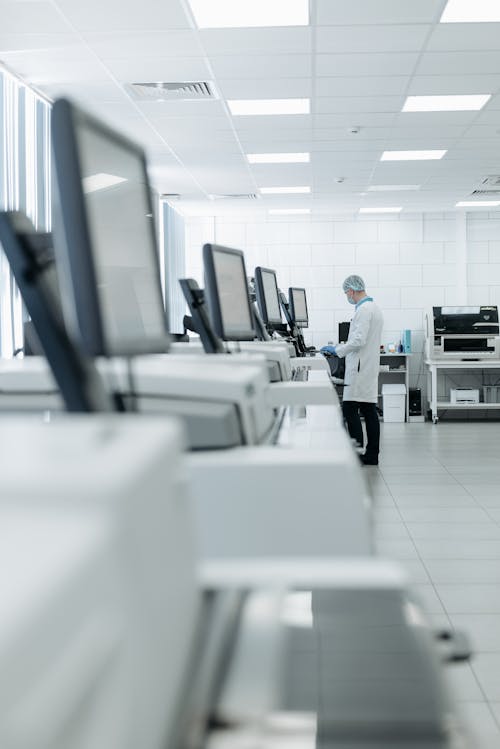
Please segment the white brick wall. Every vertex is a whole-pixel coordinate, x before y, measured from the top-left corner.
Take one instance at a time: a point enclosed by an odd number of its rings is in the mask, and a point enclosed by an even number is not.
[[[466,235],[467,290],[460,288],[457,247],[459,225],[455,213],[371,218],[339,217],[328,220],[305,220],[301,217],[276,217],[266,220],[259,216],[233,216],[229,218],[186,218],[186,271],[202,283],[201,247],[204,242],[213,241],[244,249],[249,275],[257,264],[277,270],[279,285],[285,290],[290,284],[307,287],[310,312],[310,327],[306,334],[307,341],[319,346],[337,338],[337,322],[350,319],[353,311],[341,290],[341,283],[348,274],[357,273],[365,279],[369,291],[381,306],[385,319],[383,342],[398,341],[402,328],[411,327],[414,355],[411,362],[412,381],[425,388],[425,378],[421,376],[425,312],[431,305],[500,303],[500,213],[467,214]]]

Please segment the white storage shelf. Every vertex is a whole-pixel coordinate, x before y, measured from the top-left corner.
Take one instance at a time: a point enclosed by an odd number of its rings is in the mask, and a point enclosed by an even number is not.
[[[380,365],[385,366],[389,365],[390,369],[379,370],[379,405],[382,405],[382,385],[386,382],[393,382],[399,375],[399,382],[405,385],[406,389],[405,404],[405,419],[409,422],[409,372],[408,357],[412,355],[409,353],[397,352],[389,354],[380,354]]]
[[[486,403],[482,402],[478,403],[452,403],[451,401],[447,401],[437,400],[437,407],[440,409],[451,409],[453,408],[458,409],[478,409],[482,410],[491,409],[500,409],[500,403]]]
[[[437,384],[438,372],[443,370],[460,371],[500,370],[500,361],[494,361],[490,360],[486,361],[455,361],[429,360],[424,361],[428,368],[429,381],[428,396],[428,402],[431,412],[432,421],[435,425],[439,420],[438,411],[441,410],[456,409],[463,410],[496,410],[500,409],[500,402],[496,403],[481,402],[479,403],[453,403],[449,400],[438,400],[437,395]]]

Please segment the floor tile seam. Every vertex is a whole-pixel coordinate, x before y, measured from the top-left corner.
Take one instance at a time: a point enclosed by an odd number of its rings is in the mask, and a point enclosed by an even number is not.
[[[491,515],[489,511],[492,510],[500,509],[500,508],[489,508],[485,506],[478,500],[477,500],[479,505],[489,518],[492,523],[498,526],[500,526],[500,519],[496,519]]]
[[[407,527],[407,523],[403,520],[403,525],[404,525],[417,554],[417,556],[425,571],[436,596],[441,606],[450,625],[452,625],[448,612],[436,588],[431,574],[424,560],[421,556],[417,546],[416,547],[415,540]]]
[[[469,609],[465,611],[462,603],[458,603],[456,609],[452,604],[448,604],[447,608],[445,607],[448,615],[451,620],[455,617],[485,617],[500,616],[500,609],[498,606],[494,609],[485,610],[482,605],[489,606],[486,604],[482,604],[473,610]]]
[[[497,702],[494,700],[488,700],[487,703],[489,711],[492,716],[495,723],[500,731],[500,712],[497,714],[493,708],[492,705],[493,702]]]
[[[467,488],[465,485],[458,481],[457,482],[466,492],[469,496],[471,496],[476,502],[476,499]],[[445,471],[447,471],[451,477],[452,476],[455,480],[457,480],[455,476],[451,473],[447,466],[446,466],[440,461],[441,464]]]
[[[445,520],[446,519],[440,520],[435,518],[427,520],[423,519],[413,520],[409,520],[406,522],[415,523],[431,524],[440,525],[449,525],[450,521],[457,525],[467,525],[473,522],[485,522],[481,521],[462,520],[460,521],[451,519]],[[434,508],[437,509],[447,510],[449,508]],[[465,508],[453,508],[457,510],[460,509],[467,509]],[[432,508],[424,508],[427,509],[434,509]],[[406,508],[409,509],[414,509],[412,508]]]
[[[488,704],[493,701],[489,699],[486,692],[481,683],[480,677],[476,672],[474,667],[473,658],[472,656],[470,663],[470,667],[474,678],[476,682],[481,693],[484,697],[485,702]],[[495,718],[495,724],[499,725],[498,722]]]
[[[436,588],[432,575],[431,575],[424,558],[421,555],[414,538],[408,527],[407,523],[401,515],[402,523],[409,537],[418,559],[426,573],[436,597],[440,604],[450,627],[453,629],[453,625],[450,618],[450,615]],[[439,459],[436,455],[431,452],[428,456],[437,461],[440,466],[450,475],[448,470],[444,464]],[[395,501],[396,508],[400,513],[400,509],[397,501],[392,492],[390,487],[385,480],[383,474],[381,474],[389,492]],[[467,494],[467,495],[472,496],[465,487],[463,487]],[[486,696],[479,685],[480,690],[486,700]],[[473,678],[476,678],[475,673]],[[475,501],[474,497],[471,498]]]
[[[459,707],[464,704],[471,705],[485,705],[493,720],[494,725],[495,725],[500,733],[500,721],[495,714],[495,712],[492,707],[493,700],[463,700],[455,698],[455,702]],[[496,738],[496,731],[495,734],[491,734],[490,738]]]
[[[476,656],[483,656],[487,657],[494,656],[500,656],[500,650],[495,648],[489,647],[491,648],[482,649],[473,645],[472,648],[472,656],[471,665]],[[453,628],[458,630],[462,629],[460,623],[458,626]]]

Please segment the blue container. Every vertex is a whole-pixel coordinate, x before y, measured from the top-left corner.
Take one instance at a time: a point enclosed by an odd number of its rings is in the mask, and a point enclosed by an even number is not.
[[[402,337],[401,339],[402,343],[403,353],[411,353],[411,330],[407,329],[403,331],[402,332]]]

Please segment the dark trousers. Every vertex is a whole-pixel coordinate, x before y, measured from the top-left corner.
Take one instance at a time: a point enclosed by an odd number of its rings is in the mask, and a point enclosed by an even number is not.
[[[364,443],[363,431],[360,417],[360,413],[364,416],[367,436],[367,442],[365,454],[369,459],[378,459],[380,438],[380,427],[376,404],[367,402],[349,401],[343,401],[343,413],[347,428],[350,436],[357,441],[360,447],[363,447]]]

